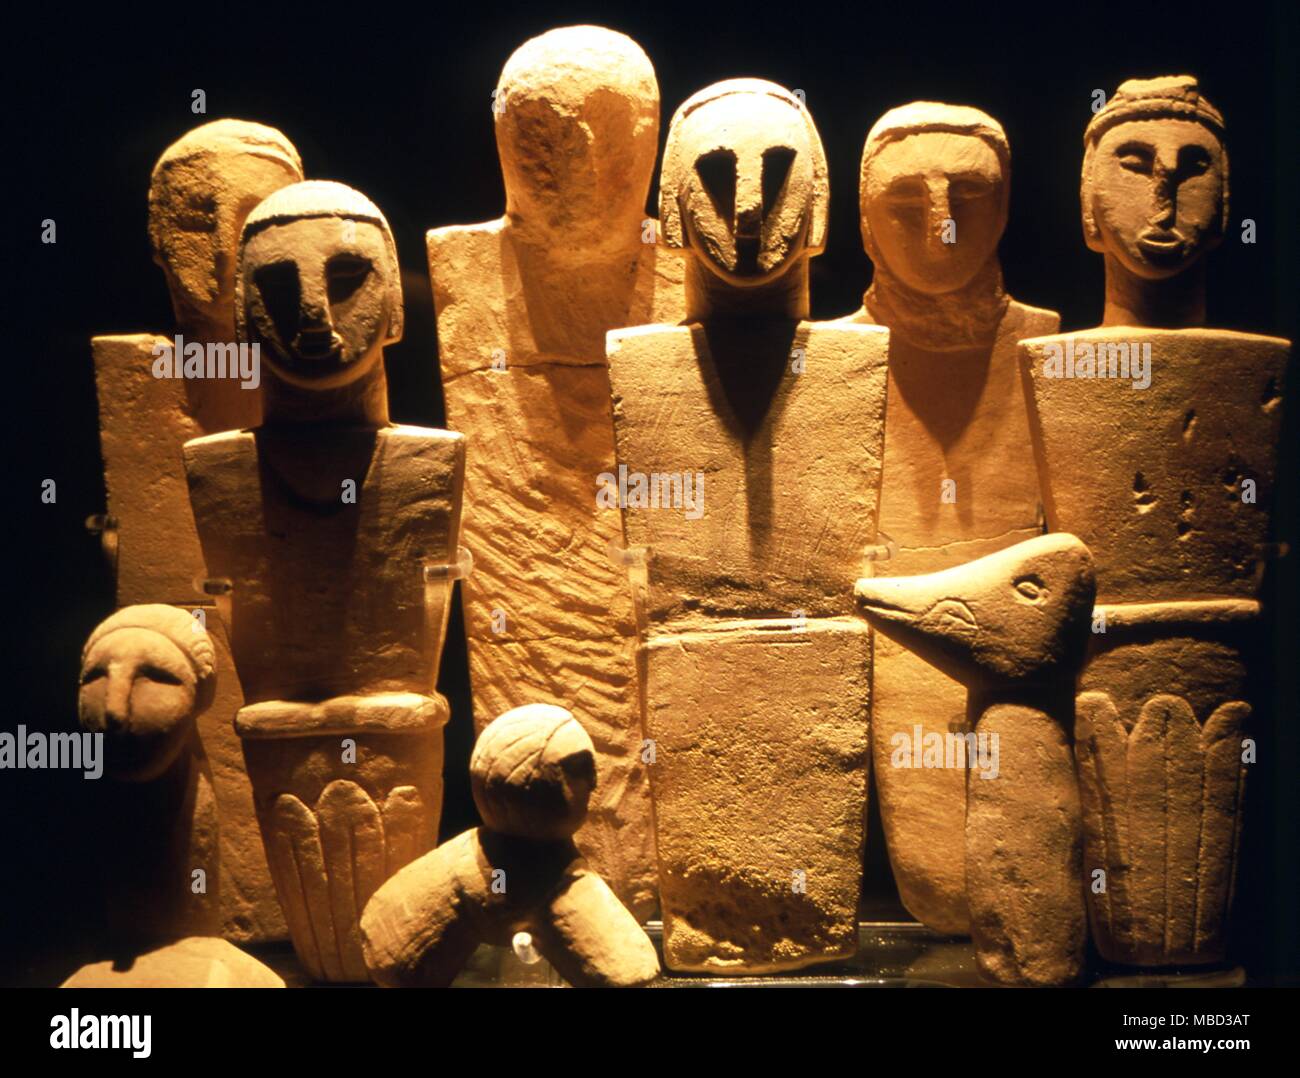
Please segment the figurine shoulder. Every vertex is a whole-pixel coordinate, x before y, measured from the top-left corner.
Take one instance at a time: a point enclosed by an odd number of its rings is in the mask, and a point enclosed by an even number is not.
[[[1011,298],[1004,316],[1004,323],[1016,339],[1046,336],[1058,333],[1060,326],[1060,313],[1049,309],[1035,307]]]
[[[496,259],[503,239],[505,218],[476,224],[446,226],[430,229],[426,234],[426,248],[431,274],[435,275],[463,271],[484,258]]]

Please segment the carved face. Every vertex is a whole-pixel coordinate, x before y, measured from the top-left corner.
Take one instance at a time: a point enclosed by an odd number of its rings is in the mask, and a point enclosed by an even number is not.
[[[875,254],[895,277],[912,289],[930,294],[944,294],[965,286],[993,256],[1006,224],[1007,184],[1002,165],[994,148],[979,136],[941,131],[922,131],[888,142],[870,161],[863,194],[865,221],[876,247]]]
[[[1212,132],[1197,122],[1164,118],[1123,122],[1105,132],[1092,153],[1091,181],[1083,193],[1090,206],[1096,232],[1088,237],[1090,247],[1110,253],[1134,275],[1148,279],[1168,278],[1183,271],[1221,242],[1226,188],[1223,146]]]
[[[331,216],[318,216],[272,224],[253,233],[245,242],[241,271],[244,280],[245,334],[249,342],[260,343],[265,361],[282,381],[305,388],[334,388],[358,380],[380,360],[383,346],[400,337],[401,290],[399,276],[379,227],[371,222]]]
[[[233,310],[234,283],[240,232],[250,211],[269,194],[301,179],[288,163],[274,158],[233,151],[204,153],[169,164],[154,181],[151,203],[151,231],[155,244],[155,261],[162,267],[178,310],[194,310],[214,320],[229,321]]]
[[[185,742],[196,705],[197,680],[192,664],[178,646],[161,633],[141,628],[123,628],[110,632],[93,644],[83,659],[78,706],[80,724],[87,732],[104,732],[106,770],[112,777],[130,781],[150,781],[163,773],[175,762]]]
[[[744,287],[776,279],[806,253],[814,196],[813,154],[806,123],[796,110],[775,97],[758,94],[732,94],[715,100],[689,114],[682,122],[680,135],[681,159],[687,164],[677,193],[687,245],[709,270],[730,284]]]

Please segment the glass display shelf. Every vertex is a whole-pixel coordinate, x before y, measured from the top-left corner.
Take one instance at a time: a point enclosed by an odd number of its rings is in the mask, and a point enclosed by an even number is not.
[[[725,973],[681,973],[664,970],[649,988],[787,988],[808,987],[957,988],[990,987],[979,975],[973,946],[968,938],[942,936],[913,921],[860,923],[858,952],[849,960],[789,972],[757,975],[729,975]],[[481,945],[452,985],[457,988],[559,988],[568,986],[545,959],[527,963],[512,947]],[[1216,966],[1181,970],[1102,969],[1089,973],[1089,987],[1242,987],[1248,982],[1241,967]],[[281,975],[289,987],[321,987],[308,978],[287,944],[245,948]],[[662,960],[662,924],[650,921],[645,927]]]

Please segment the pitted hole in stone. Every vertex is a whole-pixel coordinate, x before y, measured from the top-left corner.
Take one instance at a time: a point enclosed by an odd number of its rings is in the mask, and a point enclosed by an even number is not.
[[[1151,511],[1157,502],[1157,497],[1151,490],[1142,472],[1138,471],[1134,474],[1133,489],[1133,494],[1135,506],[1138,512],[1144,514]]]
[[[1182,434],[1185,442],[1190,442],[1194,434],[1197,418],[1195,409],[1188,409],[1184,417]]]
[[[1269,413],[1275,410],[1281,402],[1281,395],[1278,389],[1276,377],[1270,377],[1266,382],[1261,402],[1261,408],[1264,412]]]

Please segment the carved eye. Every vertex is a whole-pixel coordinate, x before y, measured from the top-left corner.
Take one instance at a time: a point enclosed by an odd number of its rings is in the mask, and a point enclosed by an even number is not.
[[[1141,174],[1150,174],[1153,167],[1153,154],[1149,147],[1132,144],[1126,144],[1117,150],[1117,157],[1122,168]]]
[[[1185,177],[1189,178],[1202,175],[1209,170],[1211,163],[1210,153],[1203,147],[1198,145],[1183,147],[1179,154],[1179,172]]]
[[[137,669],[136,676],[148,679],[158,683],[178,686],[183,684],[181,678],[169,671],[151,664],[144,664]]]
[[[964,202],[976,200],[990,195],[993,191],[993,185],[981,178],[970,177],[957,179],[950,184],[949,197],[952,202]]]
[[[353,295],[364,283],[372,268],[371,261],[358,255],[347,253],[334,256],[328,261],[325,271],[329,304],[335,305],[344,301]]]
[[[719,149],[703,155],[697,160],[695,168],[720,217],[730,223],[734,216],[736,177],[736,156],[731,150]]]
[[[765,215],[771,211],[785,186],[793,162],[796,156],[796,151],[787,147],[774,147],[764,150],[761,176],[763,210]]]
[[[181,230],[199,232],[213,232],[216,228],[216,199],[210,195],[192,197],[180,210],[176,223]]]
[[[1035,575],[1030,574],[1016,579],[1013,584],[1017,597],[1020,601],[1032,604],[1038,604],[1047,597],[1047,588],[1041,579]]]
[[[298,321],[300,301],[300,284],[297,265],[292,261],[286,260],[257,268],[254,273],[254,281],[266,311],[282,341],[289,341],[294,337]]]
[[[80,684],[84,686],[92,683],[107,676],[107,669],[101,664],[89,669],[82,674]]]
[[[915,205],[923,204],[927,196],[925,185],[918,179],[912,177],[908,177],[896,181],[888,187],[885,197],[892,206],[904,208]]]

